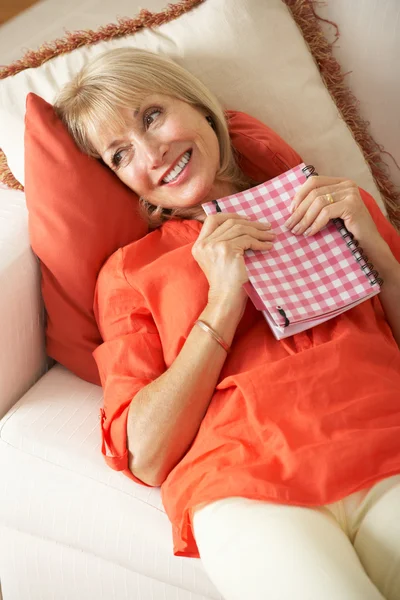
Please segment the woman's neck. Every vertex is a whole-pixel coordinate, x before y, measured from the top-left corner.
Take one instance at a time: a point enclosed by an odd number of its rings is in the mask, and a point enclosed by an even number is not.
[[[212,189],[203,203],[208,202],[222,198],[236,193],[240,191],[239,188],[230,182],[222,182],[216,181]],[[191,210],[193,216],[190,218],[204,222],[206,215],[200,204]]]

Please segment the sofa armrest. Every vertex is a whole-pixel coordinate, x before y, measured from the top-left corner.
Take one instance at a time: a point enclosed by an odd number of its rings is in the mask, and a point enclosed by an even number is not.
[[[48,362],[45,349],[44,328],[44,312],[40,289],[40,271],[38,261],[30,248],[28,230],[28,215],[25,203],[25,197],[22,192],[1,188],[0,193],[0,419],[15,402],[36,382],[47,369]]]

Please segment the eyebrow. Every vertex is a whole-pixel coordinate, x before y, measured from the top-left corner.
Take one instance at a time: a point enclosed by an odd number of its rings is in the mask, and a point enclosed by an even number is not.
[[[124,142],[124,140],[118,139],[116,140],[115,140],[105,149],[104,154],[106,154],[111,150],[116,147],[120,145]]]
[[[116,147],[117,147],[125,142],[124,141],[123,139],[119,139],[115,140],[105,149],[104,154],[106,154],[111,150]],[[137,115],[140,113],[141,107],[138,107],[140,108],[134,110],[133,113],[134,118],[136,119]]]

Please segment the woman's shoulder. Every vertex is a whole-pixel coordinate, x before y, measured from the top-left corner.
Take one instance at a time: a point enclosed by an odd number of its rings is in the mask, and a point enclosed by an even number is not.
[[[106,261],[102,267],[98,278],[110,277],[119,278],[125,278],[125,271],[128,270],[132,273],[152,263],[165,254],[185,245],[193,243],[197,238],[201,229],[201,223],[193,220],[172,220],[164,223],[159,227],[148,233],[143,237],[115,251]]]
[[[159,227],[150,232],[140,239],[126,246],[122,250],[122,254],[134,262],[151,261],[171,250],[178,247],[194,242],[197,238],[201,228],[201,223],[190,220],[172,220],[164,223]]]
[[[173,237],[179,238],[183,241],[192,242],[198,237],[201,229],[202,223],[196,220],[191,220],[187,219],[183,220],[177,219],[173,219],[165,222],[155,231],[159,231],[162,237],[168,238]]]

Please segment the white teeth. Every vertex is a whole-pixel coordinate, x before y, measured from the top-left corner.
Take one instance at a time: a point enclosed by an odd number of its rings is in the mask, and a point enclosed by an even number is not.
[[[189,161],[191,154],[188,150],[179,162],[169,174],[162,180],[165,183],[169,183],[175,179],[177,178],[177,177],[185,167],[186,165]]]

